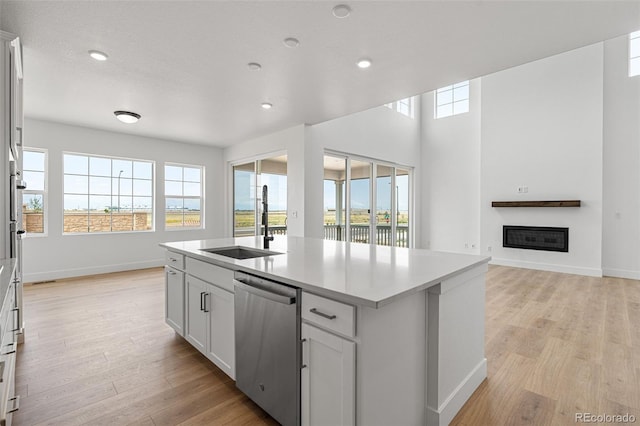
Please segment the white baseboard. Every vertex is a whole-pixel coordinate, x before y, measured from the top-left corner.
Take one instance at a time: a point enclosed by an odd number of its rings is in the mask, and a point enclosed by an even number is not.
[[[603,270],[598,268],[579,267],[566,265],[550,264],[535,262],[497,258],[493,258],[489,263],[495,265],[507,266],[521,268],[566,273],[588,276],[601,277],[603,276]]]
[[[477,388],[487,376],[487,360],[484,358],[465,378],[437,410],[431,407],[427,407],[427,426],[444,426],[448,425]]]
[[[135,262],[119,264],[106,265],[102,265],[94,267],[87,267],[72,269],[59,270],[36,273],[25,273],[23,276],[23,282],[27,284],[60,279],[108,273],[156,267],[163,266],[165,262],[163,258],[158,260]]]
[[[640,280],[640,271],[627,270],[607,268],[603,268],[603,276],[622,278]]]

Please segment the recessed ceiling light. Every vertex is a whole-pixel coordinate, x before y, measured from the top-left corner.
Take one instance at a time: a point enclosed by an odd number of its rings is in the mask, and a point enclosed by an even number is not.
[[[265,102],[261,104],[261,107],[266,110],[272,109],[273,105],[271,103]]]
[[[141,115],[133,112],[127,111],[114,111],[114,113],[117,119],[124,123],[130,124],[135,123],[141,118]]]
[[[285,46],[290,48],[294,48],[298,47],[300,43],[298,39],[291,37],[284,39],[283,42]]]
[[[372,61],[369,59],[363,58],[358,61],[357,64],[358,67],[364,69],[368,68],[372,65]]]
[[[100,51],[94,50],[89,50],[88,52],[90,56],[94,59],[98,61],[105,61],[108,59],[108,55],[105,53]]]
[[[259,70],[263,67],[258,63],[254,62],[251,62],[247,64],[247,67],[251,70]]]
[[[342,4],[335,6],[332,10],[333,15],[337,18],[341,18],[339,19],[345,18],[349,16],[351,12],[351,8],[348,5]]]

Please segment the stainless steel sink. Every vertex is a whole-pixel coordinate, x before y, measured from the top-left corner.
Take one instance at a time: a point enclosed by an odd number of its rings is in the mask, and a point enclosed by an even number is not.
[[[259,249],[240,246],[233,246],[231,247],[214,248],[206,249],[200,249],[203,251],[214,254],[229,257],[236,259],[248,259],[282,254],[282,253]]]

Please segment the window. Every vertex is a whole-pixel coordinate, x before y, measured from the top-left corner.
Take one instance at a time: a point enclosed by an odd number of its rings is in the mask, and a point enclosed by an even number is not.
[[[629,40],[629,77],[640,75],[640,31],[630,33]]]
[[[150,161],[116,158],[79,154],[63,153],[64,179],[63,233],[91,233],[137,231],[153,230],[153,192],[154,188],[153,175],[154,163]]]
[[[455,84],[438,89],[435,94],[435,117],[436,119],[448,117],[454,115],[465,113],[469,111],[469,81],[465,81],[460,83]]]
[[[386,107],[391,109],[410,118],[414,118],[415,113],[414,112],[414,97],[410,97],[386,104],[385,105]]]
[[[197,228],[198,229],[203,228],[203,217],[202,212],[204,203],[203,196],[203,177],[204,169],[200,166],[193,166],[173,164],[166,163],[165,168],[165,225],[167,229]]]
[[[324,239],[365,243],[373,243],[379,245],[394,245],[400,247],[410,247],[410,187],[411,169],[375,160],[355,158],[349,155],[327,153],[324,157],[324,204],[323,208],[324,226]]]
[[[23,153],[23,179],[27,184],[27,189],[23,190],[22,210],[23,216],[23,224],[27,237],[31,234],[45,234],[45,217],[46,193],[47,189],[46,180],[46,151],[40,149],[24,148]]]

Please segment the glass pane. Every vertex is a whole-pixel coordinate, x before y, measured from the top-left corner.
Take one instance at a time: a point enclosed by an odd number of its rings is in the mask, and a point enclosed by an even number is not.
[[[146,162],[139,162],[135,161],[137,162],[133,162],[133,177],[143,179],[152,179],[153,175],[152,170],[152,163]]]
[[[89,202],[90,214],[109,214],[113,209],[112,203],[112,199],[110,195],[105,196],[103,195],[91,195],[89,198]]]
[[[201,180],[201,169],[199,168],[195,168],[185,167],[184,170],[184,179],[185,181],[196,182],[200,182]]]
[[[454,89],[453,96],[453,102],[458,101],[465,100],[469,98],[469,86],[465,86],[458,88]]]
[[[134,179],[133,182],[133,195],[138,196],[153,196],[152,185],[152,181],[148,180],[144,180]]]
[[[25,149],[23,152],[23,170],[44,171],[45,164],[45,156],[44,152],[32,151]]]
[[[64,194],[64,212],[71,211],[75,212],[79,211],[87,213],[88,207],[88,195],[74,195]]]
[[[200,189],[200,184],[198,183],[186,182],[182,185],[184,185],[184,195],[187,196],[198,196],[198,198],[201,194]]]
[[[182,172],[182,167],[165,165],[165,180],[169,180],[182,181],[183,177]]]
[[[436,114],[436,118],[442,118],[447,117],[453,115],[453,105],[451,104],[441,106],[437,107]]]
[[[88,174],[88,157],[69,154],[64,154],[64,173],[77,174]]]
[[[234,236],[250,236],[256,234],[255,221],[256,195],[255,180],[254,163],[248,163],[243,165],[234,166]]]
[[[351,179],[350,188],[351,192],[350,209],[350,220],[351,242],[369,243],[370,205],[370,187],[371,163],[355,160],[351,160]]]
[[[470,85],[469,84],[469,81],[462,81],[464,82],[457,83],[453,85],[454,90],[456,88],[457,88]]]
[[[165,207],[166,211],[165,216],[165,223],[167,227],[181,227],[183,223],[183,198],[165,198]]]
[[[90,171],[88,172],[92,175],[97,176],[111,176],[111,160],[107,158],[95,157],[90,157],[89,162]]]
[[[640,38],[635,38],[630,41],[630,58],[640,57]]]
[[[64,175],[64,192],[66,193],[87,194],[88,190],[88,176]]]
[[[375,243],[379,245],[391,245],[391,216],[392,212],[391,205],[392,201],[391,182],[391,176],[393,172],[393,168],[381,165],[377,165],[376,190],[376,239]]]
[[[409,170],[396,169],[396,213],[397,218],[396,233],[396,246],[401,247],[409,247],[409,193]]]
[[[133,230],[140,231],[151,230],[153,225],[152,208],[153,200],[152,202],[152,197],[133,197]]]
[[[200,199],[184,199],[184,226],[189,227],[201,227],[201,210]]]
[[[114,202],[116,202],[116,208],[112,211],[111,218],[111,225],[112,231],[119,232],[135,230],[134,228],[133,199],[129,196],[119,197],[119,201],[116,201],[116,197],[114,197]],[[89,223],[91,227],[93,224]]]
[[[274,234],[286,234],[287,216],[287,176],[285,175],[263,173],[261,176],[261,183],[266,186],[267,184],[269,197],[269,225]]]
[[[323,204],[324,226],[324,239],[343,241],[345,240],[346,206],[346,193],[345,189],[346,169],[346,159],[344,158],[329,156],[324,156],[324,199]]]
[[[446,86],[438,89],[437,90],[438,95],[440,93],[448,90],[452,90],[453,86],[452,85],[448,85],[450,86]]]
[[[23,194],[23,225],[27,233],[44,233],[44,203],[42,194]]]
[[[152,197],[148,197],[134,196],[133,199],[133,207],[134,211],[141,211],[152,212],[153,203],[153,199]]]
[[[469,100],[462,100],[464,101],[455,102],[453,105],[453,115],[458,114],[465,113],[469,111]]]
[[[132,171],[133,163],[131,160],[127,160],[113,159],[112,162],[112,177],[131,178],[132,176]]]
[[[132,182],[134,181],[132,179],[124,178],[120,178],[112,178],[113,195],[123,195],[121,196],[129,195],[133,194]]]
[[[629,75],[631,76],[635,76],[640,75],[640,56],[639,58],[635,58],[630,60]]]
[[[44,191],[45,181],[44,172],[32,171],[23,171],[23,178],[27,184],[27,189],[30,190]]]
[[[439,92],[436,97],[437,101],[437,105],[442,105],[447,104],[453,102],[453,91],[449,91]]]
[[[169,181],[165,181],[165,196],[182,196],[183,194],[182,187],[182,183],[181,182]]]
[[[97,177],[91,176],[89,179],[89,190],[90,194],[97,195],[111,195],[111,178],[107,177]]]

